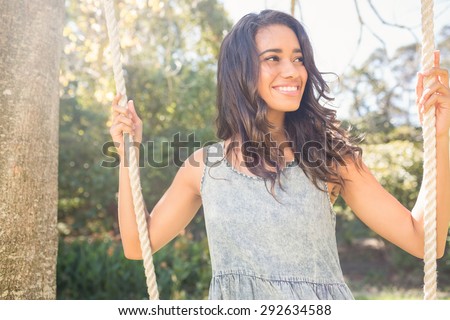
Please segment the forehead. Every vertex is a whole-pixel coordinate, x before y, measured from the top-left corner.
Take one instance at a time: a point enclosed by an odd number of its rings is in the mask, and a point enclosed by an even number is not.
[[[256,34],[255,39],[258,50],[262,51],[269,48],[285,48],[291,51],[291,49],[296,49],[300,48],[299,42],[293,30],[288,27],[284,25],[275,24],[260,29]]]

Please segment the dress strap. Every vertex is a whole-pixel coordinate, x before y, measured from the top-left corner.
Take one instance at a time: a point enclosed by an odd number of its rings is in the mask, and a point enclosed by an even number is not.
[[[206,147],[206,156],[204,160],[205,165],[208,167],[214,166],[219,164],[224,158],[224,143],[225,142],[221,141],[210,145]]]

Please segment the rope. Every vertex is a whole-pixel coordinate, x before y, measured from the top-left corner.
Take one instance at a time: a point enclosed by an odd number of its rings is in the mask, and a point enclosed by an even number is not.
[[[133,140],[128,134],[124,134],[125,151],[129,151],[129,174],[135,213],[143,259],[144,266],[149,297],[153,300],[158,300],[159,298],[151,249],[143,197],[141,191],[141,187],[136,153],[134,147],[129,147],[134,145]],[[127,98],[121,58],[119,36],[117,23],[114,10],[113,0],[104,0],[104,9],[113,60],[113,70],[116,87],[116,91],[122,95],[119,105],[123,107],[127,107]]]
[[[424,249],[424,299],[429,300],[436,299],[437,280],[436,247],[436,147],[435,108],[432,106],[424,116],[423,123],[424,155],[423,172],[425,190],[424,219],[424,230],[425,234]],[[421,0],[422,28],[422,69],[427,70],[433,66],[434,39],[433,24],[433,0]],[[429,87],[433,80],[429,78],[425,80],[425,87]]]
[[[424,115],[423,124],[424,154],[424,177],[425,195],[424,230],[425,234],[424,253],[424,300],[436,299],[437,276],[436,269],[436,171],[435,108],[433,107]],[[153,300],[159,299],[146,219],[135,150],[134,148],[125,148],[129,153],[130,162],[129,173],[135,212],[142,252],[149,297]],[[127,98],[120,51],[120,46],[117,23],[114,11],[113,0],[103,0],[108,32],[113,59],[113,69],[117,92],[123,95],[118,105],[126,107]],[[421,0],[422,10],[422,67],[425,71],[433,66],[434,39],[433,22],[433,0]],[[125,133],[124,137],[125,147],[133,144],[132,137]],[[434,79],[425,79],[425,87],[429,87]]]

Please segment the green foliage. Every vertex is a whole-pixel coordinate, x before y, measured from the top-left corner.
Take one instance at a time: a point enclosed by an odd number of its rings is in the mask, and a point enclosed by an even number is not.
[[[118,232],[116,196],[118,169],[101,167],[102,160],[109,161],[113,151],[102,152],[103,145],[110,140],[108,129],[111,98],[114,94],[114,88],[110,53],[103,14],[98,0],[80,1],[66,0],[67,21],[64,31],[65,42],[61,76],[58,221],[61,235],[58,263],[58,299],[145,299],[147,295],[142,262],[125,260],[117,236]],[[178,168],[174,163],[174,152],[167,145],[178,132],[185,141],[189,134],[194,133],[196,140],[205,143],[214,139],[216,62],[222,37],[231,26],[220,0],[180,0],[146,1],[124,0],[116,2],[128,97],[133,99],[144,124],[144,141],[152,141],[155,147],[144,144],[143,158],[170,164],[157,167],[146,164],[141,170],[143,194],[148,208],[152,208],[170,184]],[[421,180],[421,163],[420,130],[411,126],[410,98],[416,63],[413,45],[398,50],[395,64],[388,60],[383,52],[377,50],[366,63],[343,77],[346,81],[342,95],[350,97],[353,114],[359,115],[361,119],[351,121],[357,133],[364,133],[364,159],[384,187],[409,208],[413,206]],[[204,299],[207,295],[210,276],[210,265],[203,216],[198,214],[184,236],[179,237],[155,255],[154,260],[162,299]],[[335,206],[338,216],[337,236],[340,243],[350,244],[357,239],[377,236],[356,218],[340,197]],[[398,248],[388,247],[388,254],[393,265],[414,275],[422,266]],[[444,28],[439,41],[443,59],[448,56],[450,28]],[[441,274],[450,274],[450,254],[448,250],[440,265]],[[399,128],[398,123],[408,124]],[[185,155],[193,151],[191,146]]]
[[[105,115],[95,111],[95,105],[88,109],[82,105],[78,98],[73,97],[61,99],[59,149],[59,193],[58,212],[60,225],[65,225],[66,233],[74,235],[88,235],[94,233],[104,232],[114,229],[116,200],[115,195],[116,190],[111,187],[117,184],[117,170],[100,167],[101,160],[109,160],[101,153],[103,141],[108,140],[105,124],[107,120]]]
[[[146,281],[142,261],[127,260],[123,254],[122,247],[119,240],[80,238],[74,241],[60,241],[57,269],[57,299],[148,299]],[[211,275],[207,242],[206,237],[199,241],[194,241],[189,234],[181,236],[154,255],[155,270],[161,299],[203,299],[207,298]]]
[[[446,249],[445,253],[442,259],[438,260],[438,269],[440,272],[440,276],[441,278],[444,274],[448,278],[447,282],[450,287],[450,234],[447,238],[447,242]]]
[[[340,78],[344,79],[341,83],[343,90],[338,91],[340,98],[344,98],[340,107],[347,108],[351,117],[361,119],[355,122],[365,122],[365,126],[370,130],[376,128],[383,132],[391,130],[393,126],[418,124],[415,103],[416,72],[420,71],[420,44],[415,43],[398,48],[392,57],[382,48],[375,49],[361,65],[354,65]],[[441,66],[448,67],[450,60],[450,30],[449,26],[444,26],[439,32],[436,38],[436,46],[441,52]]]
[[[380,144],[362,144],[363,152],[363,160],[383,187],[392,194],[404,205],[410,209],[414,206],[418,193],[422,177],[422,151],[421,146],[417,143],[406,140],[393,140]],[[359,221],[350,210],[341,197],[336,200],[335,210],[338,214],[338,239],[348,244],[357,238],[374,237],[376,234]],[[387,140],[391,137],[401,137],[405,134],[403,129],[400,127],[390,132],[368,135],[366,140],[373,141],[382,141]],[[415,133],[415,130],[406,130],[411,132]]]
[[[363,159],[381,185],[406,207],[412,209],[416,201],[422,179],[422,144],[418,142],[420,138],[420,131],[416,128],[399,126],[389,131],[368,134],[363,145]],[[395,282],[400,283],[405,287],[416,287],[421,285],[423,277],[423,262],[383,239],[357,219],[340,196],[335,205],[335,210],[338,214],[337,221],[337,234],[338,242],[348,246],[366,238],[375,238],[384,242],[385,248],[385,259],[390,269],[395,270]],[[438,268],[440,285],[447,287],[450,283],[450,260],[449,237],[445,256],[438,263]],[[388,275],[383,273],[384,282],[389,281]],[[365,281],[369,281],[369,273]]]
[[[422,176],[422,152],[421,147],[410,141],[403,141],[395,140],[384,144],[376,145],[363,145],[364,160],[376,178],[390,193],[395,195],[396,199],[406,207],[412,209],[417,198]]]
[[[103,146],[109,141],[110,105],[114,92],[113,73],[105,23],[100,3],[96,0],[79,2],[70,0],[66,2],[66,25],[64,29],[65,46],[61,64],[61,76],[58,221],[61,236],[58,263],[58,298],[63,299],[146,299],[146,286],[141,262],[124,259],[120,243],[112,240],[97,240],[118,236],[117,195],[118,169],[101,166],[102,161],[111,161],[115,149],[103,150]],[[215,91],[216,63],[222,36],[231,25],[221,3],[216,0],[181,0],[147,1],[123,0],[116,4],[128,97],[134,100],[138,112],[144,123],[144,141],[143,160],[153,159],[164,164],[151,167],[146,160],[141,171],[143,195],[148,207],[152,208],[170,184],[178,168],[174,161],[174,151],[167,146],[179,132],[182,141],[193,132],[197,141],[206,142],[214,139]],[[209,286],[210,268],[202,215],[198,214],[187,233],[159,252],[154,257],[162,299],[204,299]],[[182,156],[182,161],[193,149],[192,145]]]
[[[59,246],[59,250],[57,268],[57,299],[144,299],[146,291],[145,277],[142,268],[142,262],[136,261],[126,260],[123,255],[119,242],[95,240],[80,239],[72,242],[61,240]]]
[[[177,239],[172,246],[166,247],[156,254],[154,259],[157,271],[158,281],[161,297],[165,297],[165,299],[206,299],[208,295],[209,284],[211,279],[211,270],[208,246],[206,236],[199,241],[195,241],[189,236],[183,236]]]
[[[174,152],[168,145],[179,132],[183,139],[193,132],[197,141],[206,142],[214,139],[215,89],[215,78],[217,55],[223,34],[231,25],[221,3],[216,0],[182,1],[169,0],[153,2],[125,0],[117,3],[116,13],[118,17],[128,97],[133,99],[144,124],[144,146],[142,160],[151,159],[163,164],[157,167],[148,165],[147,160],[141,172],[143,192],[148,207],[153,207],[168,187],[178,168],[174,161]],[[118,231],[116,195],[117,191],[118,169],[101,167],[102,161],[112,161],[113,147],[104,154],[103,146],[111,140],[108,130],[111,99],[114,94],[113,76],[105,22],[97,0],[80,2],[66,1],[67,21],[64,31],[65,43],[61,77],[59,172],[59,210],[58,215],[60,229],[64,234],[73,237],[106,232],[110,230]]]

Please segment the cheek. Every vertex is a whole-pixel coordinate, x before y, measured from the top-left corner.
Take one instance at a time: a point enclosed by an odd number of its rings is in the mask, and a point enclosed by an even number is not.
[[[270,87],[273,77],[271,74],[270,70],[267,70],[267,68],[261,68],[260,71],[258,81],[258,92],[260,95],[264,95],[270,88]]]
[[[308,79],[308,73],[305,67],[303,67],[300,74],[301,74],[301,76],[305,84],[306,84],[306,83]]]
[[[260,68],[260,70],[258,82],[258,86],[261,88],[266,88],[270,87],[271,83],[272,83],[276,76],[276,70],[267,66],[264,66]]]
[[[269,65],[267,64],[262,64],[259,69],[259,78],[265,82],[270,81],[275,78],[278,72],[277,68]]]

